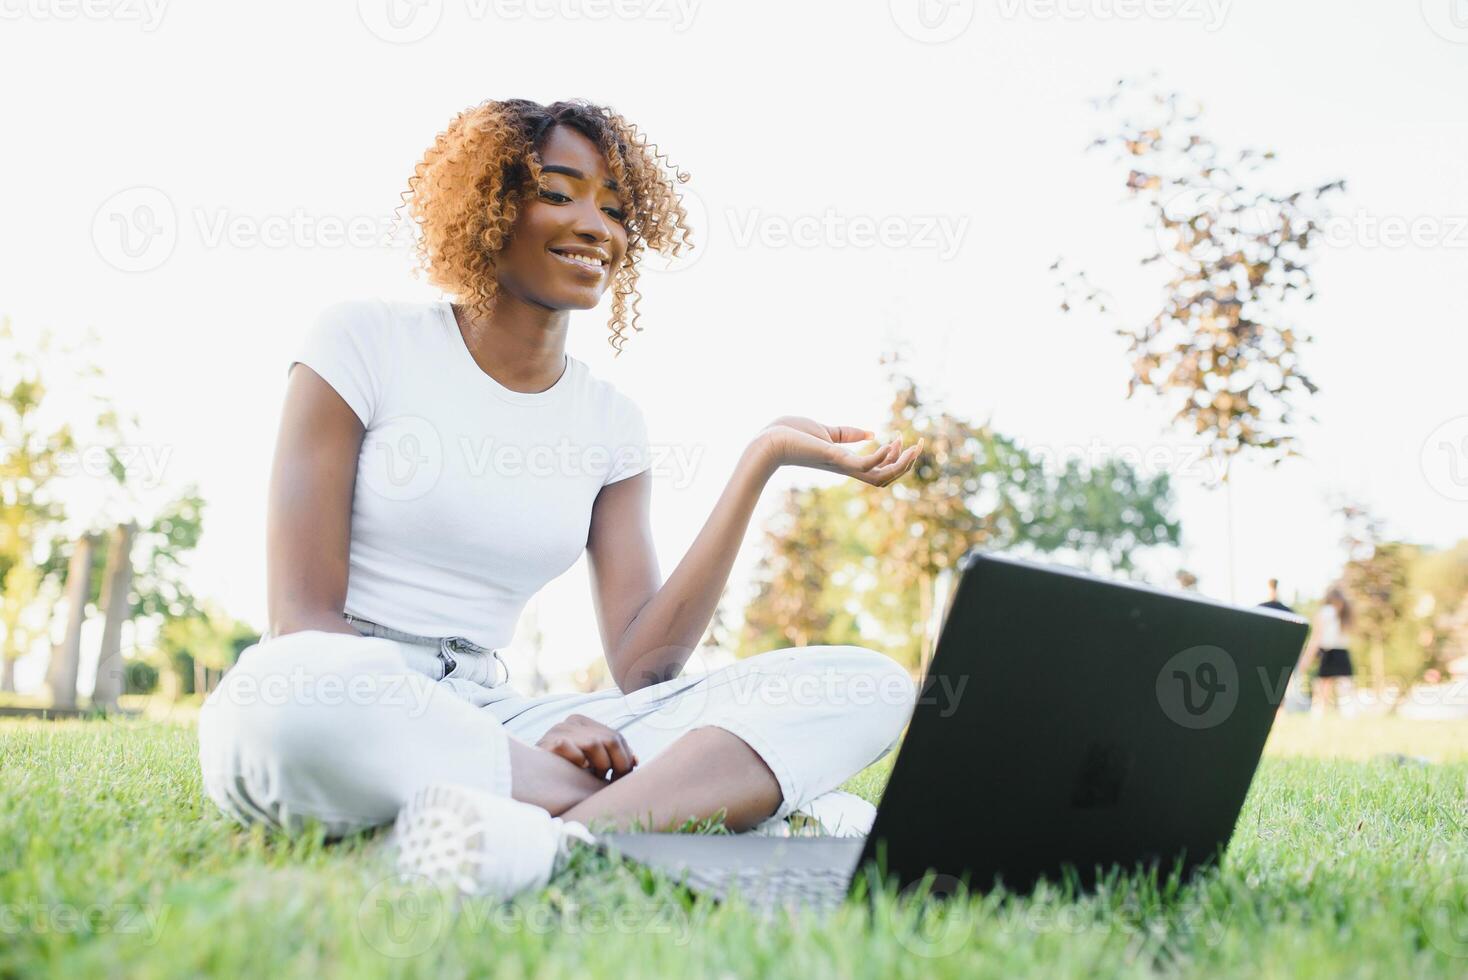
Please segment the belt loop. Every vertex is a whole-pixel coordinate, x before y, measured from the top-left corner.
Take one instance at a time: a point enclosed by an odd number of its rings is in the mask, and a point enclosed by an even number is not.
[[[439,647],[439,658],[444,667],[444,677],[448,677],[453,673],[457,666],[457,662],[450,651],[450,643],[452,638],[445,637],[440,640]]]

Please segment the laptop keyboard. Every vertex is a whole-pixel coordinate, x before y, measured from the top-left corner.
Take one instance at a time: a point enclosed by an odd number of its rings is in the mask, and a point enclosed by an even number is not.
[[[686,884],[696,891],[710,894],[722,901],[735,891],[744,902],[756,907],[833,908],[841,904],[847,893],[850,876],[848,871],[828,868],[780,867],[761,869],[722,867],[689,868],[685,873]]]

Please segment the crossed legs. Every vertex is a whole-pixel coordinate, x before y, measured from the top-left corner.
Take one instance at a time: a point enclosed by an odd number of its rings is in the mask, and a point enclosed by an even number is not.
[[[199,737],[205,789],[215,803],[242,823],[261,821],[295,830],[304,816],[322,820],[333,837],[389,822],[414,791],[433,781],[457,782],[522,800],[581,824],[658,829],[722,814],[728,828],[740,831],[787,812],[834,787],[891,749],[911,709],[912,681],[888,658],[854,647],[814,647],[768,653],[722,670],[676,697],[636,699],[649,709],[627,712],[636,695],[568,704],[559,714],[530,712],[533,722],[507,725],[404,664],[392,641],[311,631],[279,637],[247,652],[201,711]],[[619,725],[643,764],[610,784],[533,744],[540,731],[574,710]],[[262,700],[256,692],[288,678],[286,696]],[[854,685],[832,686],[830,678],[867,680],[862,697]]]

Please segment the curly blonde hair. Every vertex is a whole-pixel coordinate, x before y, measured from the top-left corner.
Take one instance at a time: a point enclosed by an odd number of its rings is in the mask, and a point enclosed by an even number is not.
[[[570,126],[599,146],[622,198],[628,239],[626,259],[615,273],[609,342],[620,355],[628,326],[638,332],[638,262],[645,247],[674,258],[692,246],[686,213],[671,181],[687,182],[691,175],[672,165],[663,154],[620,115],[610,109],[578,98],[545,106],[529,100],[485,101],[458,114],[416,165],[402,198],[422,232],[415,246],[416,259],[430,281],[461,301],[474,321],[489,316],[497,293],[496,258],[508,240],[521,206],[539,189],[541,176],[539,152],[551,130],[558,125]]]

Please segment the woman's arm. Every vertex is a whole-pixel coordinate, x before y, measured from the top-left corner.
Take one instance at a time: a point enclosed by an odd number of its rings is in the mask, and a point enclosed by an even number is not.
[[[604,487],[594,506],[588,548],[594,599],[609,667],[615,684],[626,693],[678,676],[709,624],[760,496],[770,477],[783,465],[799,465],[844,473],[873,485],[884,486],[900,477],[911,466],[921,445],[902,452],[900,440],[861,457],[836,444],[857,441],[870,433],[846,427],[830,428],[800,417],[781,417],[759,434],[743,452],[725,489],[692,546],[667,581],[661,587],[649,524],[650,476],[645,473]]]
[[[594,597],[609,669],[617,686],[626,693],[678,676],[711,620],[761,492],[777,467],[758,438],[747,447],[708,520],[679,565],[662,587],[649,525],[650,474],[644,473],[604,487],[594,506],[588,549]]]
[[[266,548],[267,556],[267,597],[269,628],[273,637],[308,629],[359,635],[343,618],[347,580],[352,498],[364,429],[356,414],[332,387],[305,364],[297,363],[290,372],[268,491]]]

